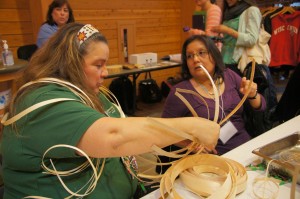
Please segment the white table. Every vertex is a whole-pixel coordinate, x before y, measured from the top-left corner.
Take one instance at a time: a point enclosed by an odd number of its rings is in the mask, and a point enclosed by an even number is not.
[[[238,147],[223,155],[223,157],[229,158],[234,160],[244,165],[248,165],[259,158],[258,156],[252,153],[253,150],[269,143],[287,136],[299,131],[300,133],[300,116],[298,116],[272,129],[257,137]],[[252,183],[256,176],[261,174],[257,171],[248,171],[248,176],[247,187],[245,191],[236,197],[238,199],[253,199],[255,198],[252,193]],[[282,199],[289,198],[290,194],[290,189],[291,183],[285,185],[281,185],[279,191],[277,198]],[[184,191],[183,185],[178,181],[177,187],[178,187],[177,191],[181,194],[182,197],[191,199],[194,198],[198,198],[191,195],[190,192]],[[157,199],[161,196],[159,190],[153,191],[155,192],[150,193],[141,199]],[[300,185],[297,185],[296,190],[296,194],[295,198],[300,198]]]

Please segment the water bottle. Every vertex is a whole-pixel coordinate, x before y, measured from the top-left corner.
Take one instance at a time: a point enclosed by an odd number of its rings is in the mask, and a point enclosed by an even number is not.
[[[8,49],[8,45],[6,40],[2,40],[3,42],[2,60],[4,66],[9,66],[14,65],[13,52]]]

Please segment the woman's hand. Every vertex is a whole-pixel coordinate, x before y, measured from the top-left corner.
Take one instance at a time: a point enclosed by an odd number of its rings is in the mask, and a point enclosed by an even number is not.
[[[227,26],[223,25],[217,25],[219,26],[215,26],[211,27],[211,31],[218,33],[228,34],[229,35],[235,38],[239,37],[238,36],[238,32],[231,28]]]
[[[220,129],[220,125],[215,122],[203,118],[199,118],[195,117],[194,118],[190,118],[190,123],[185,124],[188,125],[192,128],[190,132],[199,142],[201,144],[205,147],[210,151],[213,151],[217,143],[219,136]]]
[[[196,35],[205,35],[206,34],[205,31],[199,29],[195,29],[191,28],[188,32],[189,36]]]
[[[201,146],[198,147],[193,150],[193,153],[198,153],[200,149],[201,151],[202,149],[201,153],[212,154],[217,154],[217,152],[215,148],[204,147],[204,148]],[[186,147],[192,143],[192,141],[188,140],[184,140],[182,141],[175,144],[175,145],[182,148]]]
[[[252,98],[256,95],[257,91],[257,84],[253,82],[251,85],[251,87],[249,87],[250,83],[250,80],[247,80],[246,77],[243,77],[241,83],[240,87],[240,91],[244,96],[249,88],[250,90],[248,97],[248,98]]]
[[[217,25],[219,26],[215,26],[211,27],[211,31],[218,33],[223,33],[228,34],[230,28],[224,25]]]
[[[248,89],[250,89],[250,91],[248,95],[248,99],[251,106],[255,109],[259,109],[261,107],[261,103],[262,103],[260,94],[258,94],[257,89],[257,84],[253,82],[251,85],[251,87],[249,87],[250,83],[250,80],[247,80],[246,77],[243,77],[241,82],[240,91],[241,93],[245,95]]]
[[[214,154],[218,154],[217,150],[214,148],[209,148],[205,147],[202,152],[203,153]]]

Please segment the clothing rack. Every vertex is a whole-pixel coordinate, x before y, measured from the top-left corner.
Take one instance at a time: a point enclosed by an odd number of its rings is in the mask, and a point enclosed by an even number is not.
[[[284,6],[289,6],[294,3],[298,3],[296,2],[300,3],[300,0],[260,0],[255,2],[257,3],[257,4],[259,8],[265,8],[270,6],[274,6],[280,4]]]
[[[284,6],[289,6],[294,3],[294,0],[280,0],[280,4],[282,4]]]

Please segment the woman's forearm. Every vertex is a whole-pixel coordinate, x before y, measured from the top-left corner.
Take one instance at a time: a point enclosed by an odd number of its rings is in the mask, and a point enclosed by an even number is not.
[[[225,33],[235,38],[238,38],[239,34],[238,31],[235,30],[231,28],[227,27],[226,32]]]
[[[216,145],[219,133],[219,125],[209,120],[198,118],[175,118],[171,119],[155,118],[143,118],[133,117],[131,118],[102,118],[98,120],[88,129],[79,142],[78,147],[87,153],[90,157],[115,157],[127,155],[131,155],[144,153],[152,151],[151,146],[156,145],[161,148],[186,139],[186,137],[181,137],[174,132],[182,132],[196,138],[205,145],[212,147]]]
[[[260,93],[259,95],[258,93],[254,99],[248,99],[251,106],[255,109],[260,109],[261,105],[262,105],[262,101]]]

